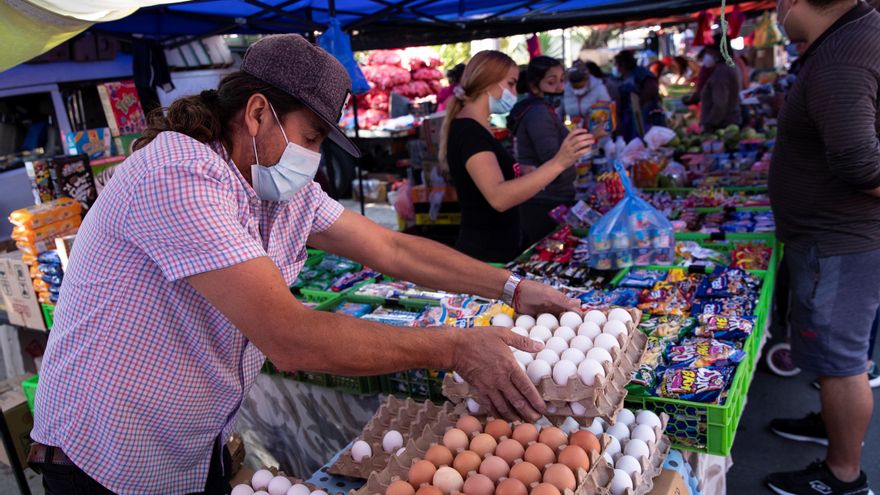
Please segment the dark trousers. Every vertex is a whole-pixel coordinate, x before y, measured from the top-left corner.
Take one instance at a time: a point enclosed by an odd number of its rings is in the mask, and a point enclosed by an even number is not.
[[[33,468],[43,475],[43,485],[46,495],[114,495],[114,493],[104,487],[75,465],[47,464],[34,464]],[[207,479],[203,495],[228,495],[231,490],[229,483],[230,475],[229,471],[232,463],[228,449],[224,446],[220,447],[215,443],[212,455]]]
[[[521,227],[524,237],[526,246],[530,246],[543,239],[557,228],[558,224],[549,216],[549,212],[560,205],[563,202],[548,200],[532,199],[520,205]]]

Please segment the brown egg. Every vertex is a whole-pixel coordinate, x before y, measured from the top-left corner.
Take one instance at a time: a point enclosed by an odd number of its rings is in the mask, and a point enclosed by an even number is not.
[[[482,425],[478,419],[469,415],[465,415],[460,417],[456,423],[455,427],[463,431],[470,438],[474,433],[478,433],[482,432]]]
[[[465,432],[457,428],[452,428],[445,433],[443,439],[443,443],[450,451],[455,452],[467,449],[469,442],[469,437]]]
[[[415,495],[415,491],[410,483],[402,480],[396,480],[390,484],[386,490],[385,495]]]
[[[556,427],[545,427],[540,432],[538,441],[545,444],[551,448],[555,453],[559,447],[567,443],[568,438],[563,431]]]
[[[562,464],[554,464],[546,468],[543,477],[544,483],[548,483],[554,486],[562,492],[567,489],[572,490],[576,489],[576,479],[571,469]]]
[[[527,486],[531,486],[531,484],[540,482],[542,478],[540,470],[533,464],[529,462],[518,462],[510,470],[509,477],[517,479]]]
[[[473,474],[467,478],[463,486],[463,493],[466,495],[493,495],[495,491],[495,484],[487,476],[480,474]]]
[[[432,481],[432,484],[440,490],[445,495],[449,495],[455,492],[461,491],[464,481],[463,477],[455,470],[449,467],[441,467],[436,472]]]
[[[418,489],[415,495],[443,495],[440,489],[434,486],[430,485],[426,485]]]
[[[485,475],[490,478],[493,482],[497,482],[500,478],[508,475],[510,468],[506,461],[497,456],[490,456],[485,459],[482,462],[479,469],[479,473]]]
[[[514,478],[507,478],[500,482],[495,491],[495,495],[528,495],[528,489],[522,482]]]
[[[550,447],[542,443],[532,443],[525,451],[523,459],[527,462],[531,463],[542,471],[546,465],[554,463],[556,459],[554,452]]]
[[[451,465],[453,458],[452,452],[446,447],[442,445],[436,444],[429,448],[424,456],[425,460],[429,461],[437,468]]]
[[[527,447],[530,442],[534,442],[538,440],[539,434],[535,425],[529,423],[525,423],[517,426],[512,433],[512,438],[521,443],[524,448]]]
[[[493,453],[497,446],[497,440],[487,433],[480,433],[473,438],[470,443],[470,449],[482,457]]]
[[[531,490],[530,495],[561,495],[561,491],[554,486],[548,483],[541,483],[535,487]],[[417,495],[421,495],[423,494],[417,493]]]
[[[569,439],[569,445],[575,445],[580,447],[587,453],[593,452],[600,453],[600,446],[599,441],[595,434],[587,430],[579,430],[572,434]]]
[[[410,469],[408,475],[408,481],[412,486],[417,488],[426,483],[431,483],[431,482],[436,471],[436,466],[431,462],[427,460],[420,460],[413,464]]]
[[[508,464],[512,465],[514,461],[523,457],[524,452],[524,448],[518,441],[511,439],[505,439],[500,442],[495,450],[495,454],[505,460]]]
[[[455,458],[453,462],[452,467],[458,471],[464,478],[472,471],[476,471],[478,470],[483,459],[476,453],[470,450],[466,450],[459,453]]]
[[[510,425],[507,421],[500,419],[496,419],[487,423],[484,431],[496,439],[496,441],[501,439],[501,437],[511,437],[511,429]]]
[[[575,445],[570,445],[563,447],[558,456],[558,462],[566,466],[576,474],[579,467],[587,471],[590,466],[590,462],[589,457],[585,450],[579,446]]]

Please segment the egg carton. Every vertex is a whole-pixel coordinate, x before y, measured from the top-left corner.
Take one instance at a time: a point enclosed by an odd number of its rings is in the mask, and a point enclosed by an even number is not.
[[[617,339],[621,345],[620,349],[614,347],[611,351],[612,362],[602,362],[606,377],[597,377],[595,385],[589,386],[584,384],[576,377],[570,379],[566,385],[559,385],[553,381],[552,377],[544,377],[536,387],[544,400],[550,404],[555,411],[548,415],[548,419],[563,420],[569,416],[581,422],[587,418],[600,417],[612,421],[623,405],[627,392],[625,387],[630,382],[632,373],[636,369],[647,344],[647,335],[639,331],[635,323],[627,322],[627,335],[620,334]],[[443,392],[446,397],[455,402],[460,402],[481,397],[469,384],[456,382],[452,375],[447,374],[443,383]],[[637,309],[628,309],[635,322],[640,321],[642,313]],[[573,401],[583,406],[583,411],[573,411],[570,405]]]
[[[430,444],[442,437],[448,427],[452,426],[460,413],[454,413],[455,406],[448,402],[441,406],[436,405],[428,401],[419,404],[411,399],[402,400],[390,396],[367,424],[361,434],[356,440],[363,440],[371,446],[372,456],[358,463],[353,460],[350,448],[341,454],[337,460],[327,471],[332,474],[367,480],[372,473],[385,469],[391,461],[399,457],[396,453],[386,453],[382,445],[384,436],[390,429],[400,432],[404,440],[405,453],[410,451],[410,447],[417,445],[412,441],[424,438]]]
[[[307,487],[311,492],[322,491],[330,495],[345,495],[340,492],[329,492],[323,488],[295,477],[289,476],[282,470],[276,467],[264,467],[260,469],[268,470],[275,477],[280,476],[285,477],[290,481],[292,485],[301,484]],[[250,479],[248,481],[240,484],[245,484],[253,489]]]
[[[665,460],[671,447],[671,440],[664,434],[669,418],[665,413],[660,413],[661,425],[654,429],[657,441],[649,444],[649,455],[641,459],[642,473],[633,476],[633,487],[626,490],[623,495],[645,495],[653,489],[653,480],[661,474]],[[608,463],[603,455],[591,451],[591,467],[584,477],[578,476],[579,484],[573,495],[612,495],[610,484],[614,474],[614,467]],[[612,440],[608,433],[603,433],[600,439],[600,446],[603,454]]]

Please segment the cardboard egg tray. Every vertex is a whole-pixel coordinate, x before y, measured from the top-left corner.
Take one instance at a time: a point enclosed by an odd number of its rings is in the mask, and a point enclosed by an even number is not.
[[[311,492],[318,491],[323,491],[329,495],[345,495],[339,492],[328,492],[323,488],[288,475],[284,471],[280,470],[276,467],[264,467],[260,469],[265,469],[271,472],[275,476],[279,476],[286,477],[293,485],[300,484],[305,485]],[[246,470],[247,478],[238,482],[234,479],[231,483],[232,488],[239,484],[244,484],[252,487],[251,482],[251,478],[255,472],[251,470]]]
[[[622,348],[611,350],[612,362],[602,362],[606,377],[596,377],[596,383],[591,386],[585,385],[576,377],[571,378],[565,386],[556,384],[551,377],[544,377],[536,387],[544,400],[552,406],[553,413],[546,415],[550,420],[556,422],[572,417],[582,423],[588,418],[601,417],[611,422],[623,405],[627,392],[625,387],[630,382],[632,373],[637,367],[647,343],[647,336],[637,328],[636,323],[627,323],[627,335],[617,336]],[[481,396],[469,384],[456,382],[451,374],[447,374],[443,383],[443,394],[454,402],[461,402],[467,399],[477,399]],[[569,402],[579,402],[586,410],[581,414],[575,414],[569,406]],[[641,321],[642,311],[632,308],[627,308],[635,322]]]
[[[409,453],[414,440],[425,436],[429,437],[430,443],[443,436],[447,428],[454,424],[459,414],[453,414],[454,405],[448,402],[440,406],[429,401],[418,403],[409,398],[404,400],[389,396],[367,424],[356,440],[363,440],[371,446],[372,456],[356,464],[351,455],[351,449],[346,450],[328,470],[330,474],[362,479],[366,479],[373,473],[385,469],[393,459],[397,458],[396,453],[386,453],[383,449],[383,437],[389,430],[395,430],[402,434],[406,450],[404,454]]]
[[[409,469],[416,461],[422,459],[429,447],[440,440],[448,427],[455,425],[451,417],[445,427],[432,430],[432,435],[424,435],[407,446],[407,450],[400,456],[395,456],[382,471],[372,473],[363,487],[357,490],[352,490],[348,495],[383,495],[390,484],[397,480],[407,480]],[[614,469],[603,456],[612,438],[606,433],[599,438],[601,453],[590,452],[590,470],[579,469],[576,475],[578,486],[574,491],[566,490],[562,495],[611,495],[609,484],[613,476]],[[633,489],[626,490],[625,495],[645,495],[653,489],[653,479],[659,476],[670,448],[670,440],[664,433],[668,420],[667,414],[660,414],[661,425],[653,430],[658,440],[649,445],[649,456],[641,459],[642,472],[634,477]],[[486,418],[485,423],[493,418]]]

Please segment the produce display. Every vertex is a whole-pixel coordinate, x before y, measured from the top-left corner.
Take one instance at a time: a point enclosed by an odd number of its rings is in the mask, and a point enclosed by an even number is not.
[[[370,53],[361,68],[371,87],[370,91],[358,99],[359,125],[363,128],[374,128],[389,117],[390,94],[394,92],[413,100],[423,98],[437,94],[443,86],[442,82],[446,76],[438,69],[442,64],[437,53],[428,48],[409,48],[405,50],[378,50]]]
[[[582,315],[575,312],[567,312],[557,317],[548,313],[537,316],[521,315],[515,321],[504,315],[495,317],[491,323],[497,326],[512,326],[511,331],[544,343],[544,349],[535,354],[517,350],[513,351],[514,357],[549,405],[549,418],[563,418],[570,416],[582,420],[599,416],[612,419],[620,409],[626,394],[625,387],[645,348],[646,337],[637,331],[635,323],[642,317],[639,311],[619,308],[603,311],[593,310]],[[455,374],[444,378],[444,395],[452,401],[460,402],[480,397],[459,375]]]
[[[618,495],[648,493],[653,486],[653,478],[658,475],[669,448],[669,442],[663,433],[666,419],[647,411],[634,412],[622,409],[617,423],[610,424],[600,419],[593,421],[588,428],[564,429],[547,424],[513,423],[489,417],[481,418],[456,412],[438,420],[434,428],[427,427],[423,436],[410,442],[401,454],[393,457],[383,470],[372,474],[356,495],[451,495],[457,493],[481,495],[549,495],[603,493]]]

